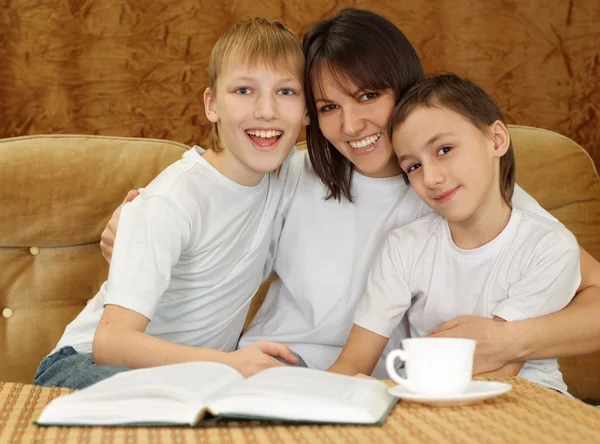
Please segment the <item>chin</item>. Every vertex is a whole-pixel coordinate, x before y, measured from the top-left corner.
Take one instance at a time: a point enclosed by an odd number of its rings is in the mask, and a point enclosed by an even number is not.
[[[389,159],[371,159],[370,161],[358,162],[354,163],[356,169],[358,169],[361,174],[371,177],[376,177],[381,175],[385,171],[386,171],[389,164]]]
[[[262,162],[252,165],[252,169],[253,171],[265,174],[275,171],[282,165],[284,159],[281,159],[281,161]]]

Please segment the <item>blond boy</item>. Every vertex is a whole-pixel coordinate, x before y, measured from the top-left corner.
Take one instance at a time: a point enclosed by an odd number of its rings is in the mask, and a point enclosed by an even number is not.
[[[246,376],[262,369],[283,364],[273,357],[280,357],[293,364],[298,362],[289,349],[282,345],[261,341],[239,350],[235,349],[252,296],[262,281],[263,268],[268,255],[271,229],[286,173],[285,166],[279,171],[298,137],[306,118],[302,79],[303,55],[299,39],[279,22],[257,18],[238,23],[221,37],[212,50],[209,69],[209,86],[204,93],[205,113],[213,127],[207,151],[195,146],[152,181],[135,200],[123,207],[108,279],[91,302],[66,329],[55,349],[42,362],[33,382],[42,385],[82,388],[124,370],[191,361],[215,361],[230,365]]]

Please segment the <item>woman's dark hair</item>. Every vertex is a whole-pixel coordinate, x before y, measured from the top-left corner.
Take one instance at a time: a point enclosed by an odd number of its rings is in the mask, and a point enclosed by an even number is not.
[[[392,88],[397,103],[404,93],[424,76],[421,62],[415,49],[398,27],[378,14],[365,10],[350,8],[341,11],[331,19],[320,21],[313,25],[304,36],[303,45],[306,61],[304,79],[308,112],[310,123],[307,128],[307,143],[310,160],[317,175],[328,190],[327,198],[341,199],[342,194],[351,202],[351,181],[353,166],[323,135],[318,124],[318,115],[313,88],[315,79],[318,86],[320,73],[329,71],[342,90],[349,90],[356,87],[362,90],[376,92]]]

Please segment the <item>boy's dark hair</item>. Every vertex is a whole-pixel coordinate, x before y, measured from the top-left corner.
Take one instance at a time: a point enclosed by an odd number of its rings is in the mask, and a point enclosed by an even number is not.
[[[445,107],[462,115],[481,131],[486,132],[495,121],[500,121],[506,125],[505,118],[494,99],[475,83],[451,73],[447,73],[427,78],[414,85],[402,98],[395,108],[390,119],[388,130],[390,140],[394,130],[401,125],[412,111],[419,107]],[[515,184],[516,168],[512,140],[510,140],[508,150],[500,160],[500,168],[499,177],[501,194],[505,202],[510,206]],[[405,181],[409,181],[405,174]]]
[[[394,24],[378,14],[365,10],[349,8],[341,11],[331,19],[320,21],[313,25],[304,36],[303,43],[306,62],[304,79],[308,114],[311,123],[306,128],[307,143],[310,159],[314,169],[320,180],[328,189],[327,199],[332,198],[341,200],[342,194],[351,202],[351,178],[353,166],[323,135],[319,127],[314,91],[312,90],[313,80],[318,80],[323,71],[329,71],[343,91],[355,87],[374,92],[393,89],[396,103],[406,90],[423,77],[423,69],[419,58],[414,48],[405,36]]]

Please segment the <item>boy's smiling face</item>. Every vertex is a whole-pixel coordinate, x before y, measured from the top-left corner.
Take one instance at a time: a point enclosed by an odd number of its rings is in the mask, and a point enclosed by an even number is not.
[[[216,91],[207,89],[204,96],[206,115],[211,122],[217,123],[220,142],[224,149],[219,155],[219,168],[224,174],[240,184],[252,186],[260,182],[265,173],[276,170],[283,162],[298,138],[302,126],[307,124],[304,92],[299,70],[293,73],[286,70],[277,72],[262,65],[251,66],[232,56],[221,70],[217,81]]]
[[[411,184],[415,191],[432,209],[452,223],[461,223],[476,219],[494,205],[502,201],[499,182],[499,160],[508,148],[508,142],[497,136],[494,125],[504,125],[498,121],[494,122],[487,131],[482,131],[461,114],[440,105],[431,107],[419,106],[412,111],[401,125],[394,131],[392,141],[401,169],[406,173]]]

